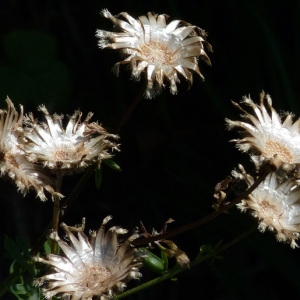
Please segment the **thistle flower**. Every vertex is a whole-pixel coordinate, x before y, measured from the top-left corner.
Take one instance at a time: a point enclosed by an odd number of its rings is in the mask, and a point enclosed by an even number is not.
[[[56,193],[52,187],[55,183],[53,179],[47,174],[43,168],[30,162],[26,159],[24,151],[21,149],[20,138],[22,134],[23,111],[23,107],[20,105],[21,111],[19,116],[11,100],[7,97],[6,101],[8,106],[7,112],[6,110],[0,110],[0,168],[1,176],[6,175],[14,181],[20,191],[25,195],[29,189],[35,189],[39,198],[43,201],[48,200],[43,190],[46,190],[53,195],[60,197],[63,195]]]
[[[145,97],[151,99],[161,92],[165,78],[169,81],[171,94],[177,94],[177,88],[176,84],[179,80],[178,74],[181,74],[191,85],[193,78],[191,71],[196,72],[203,80],[204,78],[199,69],[197,60],[198,56],[210,65],[210,61],[205,50],[212,51],[212,47],[205,39],[207,35],[205,31],[182,20],[175,20],[166,25],[166,21],[168,16],[164,14],[158,15],[150,12],[145,16],[140,16],[137,20],[130,16],[127,12],[123,12],[114,17],[107,9],[103,9],[101,14],[112,21],[114,25],[118,26],[122,32],[110,32],[102,30],[97,30],[96,35],[99,39],[99,48],[105,48],[120,49],[125,58],[124,60],[115,64],[114,70],[118,76],[120,64],[129,64],[132,70],[132,78],[135,80],[140,80],[141,75],[144,71],[147,81],[147,87],[145,93]]]
[[[300,227],[300,189],[292,179],[288,179],[284,182],[280,183],[275,173],[271,173],[266,178],[247,198],[236,206],[243,212],[249,210],[254,217],[258,219],[259,223],[258,229],[263,232],[267,229],[274,232],[278,241],[289,243],[292,248],[298,247],[296,241],[299,237]],[[232,174],[235,177],[245,181],[249,188],[254,182],[253,177],[246,173],[243,167],[239,166],[241,172],[233,171]]]
[[[27,115],[24,122],[27,127],[24,130],[24,149],[27,155],[28,160],[32,162],[38,162],[51,169],[80,170],[95,162],[100,165],[101,160],[112,157],[110,150],[118,150],[118,145],[114,142],[110,141],[110,139],[114,140],[119,138],[115,135],[107,133],[105,129],[96,122],[90,123],[89,122],[93,114],[89,113],[84,121],[81,123],[82,112],[77,111],[72,115],[65,129],[62,124],[63,115],[56,115],[50,116],[48,111],[45,106],[39,106],[39,110],[44,113],[47,123],[39,124],[32,114]]]
[[[253,108],[254,114],[251,114],[243,110],[238,104],[233,102],[234,105],[244,112],[243,117],[246,121],[234,121],[226,119],[229,129],[236,127],[242,127],[245,131],[245,137],[241,139],[237,139],[231,140],[237,143],[237,147],[244,152],[251,151],[257,153],[261,156],[261,160],[267,159],[271,159],[278,167],[282,166],[288,168],[293,164],[300,165],[300,119],[293,123],[293,116],[291,113],[287,114],[283,122],[282,121],[280,116],[272,106],[272,101],[270,96],[263,93],[260,96],[260,105],[255,104],[250,98],[244,97],[242,104],[243,103]],[[267,108],[264,103],[265,99],[267,103]]]
[[[127,230],[117,227],[112,227],[105,233],[105,226],[112,217],[109,216],[104,219],[100,228],[97,233],[93,232],[90,239],[83,233],[84,227],[84,219],[82,226],[78,228],[70,227],[63,223],[61,226],[65,231],[70,241],[68,244],[60,239],[55,231],[51,233],[50,238],[54,239],[59,245],[65,256],[51,254],[45,259],[36,256],[34,260],[45,264],[54,267],[54,272],[44,276],[33,281],[37,285],[46,285],[43,289],[44,296],[48,299],[55,295],[62,296],[63,299],[69,299],[71,295],[73,300],[81,299],[83,300],[92,299],[93,296],[99,296],[101,300],[110,299],[124,289],[128,280],[140,278],[141,274],[137,271],[140,264],[134,248],[130,248],[130,243],[139,236],[135,233],[123,242],[119,244],[117,235],[127,233]],[[77,231],[78,239],[72,232]]]

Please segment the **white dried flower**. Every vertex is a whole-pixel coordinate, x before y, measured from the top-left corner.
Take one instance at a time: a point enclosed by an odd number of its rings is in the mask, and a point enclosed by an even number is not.
[[[237,206],[242,211],[250,210],[251,214],[259,220],[259,230],[263,232],[267,229],[274,232],[278,241],[289,243],[292,248],[298,247],[296,241],[300,235],[300,189],[292,179],[288,179],[280,184],[276,173],[271,173],[266,178],[252,193],[248,195],[248,198],[241,201]],[[249,188],[254,182],[253,177],[246,173],[243,167],[239,166],[241,172],[235,171],[231,172],[233,176],[245,181]]]
[[[84,225],[83,219],[83,226],[79,228],[70,227],[65,224],[61,225],[65,231],[69,240],[69,244],[61,240],[55,231],[50,235],[59,245],[65,256],[49,254],[46,259],[35,257],[34,260],[50,266],[54,268],[53,272],[33,281],[37,285],[44,285],[43,291],[46,298],[49,299],[55,295],[60,296],[64,299],[83,300],[91,300],[94,296],[98,296],[102,300],[110,299],[123,290],[126,286],[126,282],[131,279],[138,279],[142,275],[137,271],[140,265],[138,257],[134,248],[130,247],[130,243],[139,236],[135,233],[123,242],[119,243],[117,235],[127,233],[127,230],[117,227],[112,227],[105,233],[105,225],[112,218],[109,216],[104,219],[100,228],[97,233],[93,232],[90,239],[83,233]],[[78,238],[72,232],[77,232]]]
[[[117,75],[119,71],[120,64],[129,64],[132,71],[132,78],[139,81],[143,71],[147,80],[147,87],[145,93],[145,97],[151,99],[161,92],[164,85],[165,78],[169,81],[171,94],[177,94],[177,88],[176,84],[179,80],[178,74],[181,74],[191,85],[193,78],[191,71],[196,72],[203,80],[204,78],[200,72],[197,59],[199,57],[210,65],[210,61],[205,50],[212,51],[212,47],[205,39],[207,35],[205,31],[182,20],[175,20],[167,24],[167,15],[163,14],[159,15],[150,12],[145,16],[140,16],[137,20],[130,16],[127,12],[123,12],[114,17],[107,9],[103,9],[101,14],[112,21],[116,26],[120,28],[120,32],[110,32],[102,30],[97,30],[96,35],[99,39],[99,48],[106,48],[119,49],[125,57],[124,60],[115,64],[114,69]]]
[[[1,176],[8,175],[15,183],[20,191],[25,195],[31,188],[35,189],[39,198],[43,201],[48,200],[43,190],[46,190],[53,195],[60,197],[62,197],[62,195],[54,191],[53,187],[55,184],[54,180],[50,177],[43,168],[30,162],[26,159],[24,151],[21,149],[20,138],[22,135],[23,109],[20,105],[21,111],[19,116],[11,100],[7,97],[6,101],[8,106],[8,110],[0,110],[0,166]]]
[[[110,139],[114,140],[118,138],[116,135],[110,134],[101,126],[95,122],[89,123],[93,114],[89,113],[84,121],[81,123],[82,112],[77,111],[72,115],[65,129],[63,127],[62,122],[63,116],[55,114],[50,116],[45,106],[39,106],[39,110],[44,113],[47,123],[38,123],[32,113],[25,117],[25,125],[27,126],[24,130],[25,143],[23,147],[26,152],[29,161],[42,163],[46,167],[51,169],[80,170],[91,164],[96,162],[100,165],[101,160],[112,157],[111,150],[118,150],[118,145],[114,142],[110,141]]]
[[[226,119],[229,129],[236,127],[242,127],[245,131],[245,137],[241,139],[237,139],[231,140],[237,143],[237,147],[241,150],[246,152],[250,150],[261,156],[258,161],[262,161],[265,159],[269,159],[273,160],[275,165],[280,166],[289,165],[300,164],[300,119],[293,123],[293,116],[291,113],[287,114],[283,122],[282,121],[279,115],[273,107],[271,97],[262,93],[260,101],[260,105],[255,104],[250,98],[244,97],[243,103],[250,106],[254,111],[253,115],[245,111],[236,103],[233,104],[245,113],[243,117],[246,121],[234,121]],[[268,107],[264,106],[264,99],[266,100]]]

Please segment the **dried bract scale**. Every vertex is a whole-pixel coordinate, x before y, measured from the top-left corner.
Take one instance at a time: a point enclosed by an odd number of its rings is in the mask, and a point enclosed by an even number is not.
[[[49,176],[43,168],[30,162],[26,159],[24,151],[21,148],[22,124],[24,116],[23,115],[23,109],[22,105],[20,115],[16,110],[11,100],[7,97],[6,101],[8,106],[7,112],[6,110],[0,110],[0,166],[1,176],[8,175],[15,183],[20,191],[25,195],[29,189],[35,189],[38,197],[43,201],[47,200],[47,198],[44,191],[46,190],[53,195],[60,197],[62,197],[62,195],[54,191],[53,187],[55,184],[54,180]]]
[[[120,50],[125,57],[124,60],[115,64],[114,69],[117,75],[119,71],[120,64],[129,64],[132,71],[132,78],[139,81],[143,72],[147,80],[147,87],[145,93],[145,97],[150,99],[159,94],[164,86],[165,78],[169,82],[171,94],[177,94],[177,82],[179,82],[178,74],[182,75],[191,85],[193,78],[192,72],[196,72],[203,80],[204,78],[199,69],[197,59],[200,58],[210,65],[210,60],[205,51],[212,51],[212,47],[205,39],[207,35],[205,31],[182,20],[175,20],[167,24],[167,15],[163,14],[159,15],[150,12],[145,16],[140,16],[137,20],[132,17],[125,11],[114,17],[108,10],[104,9],[101,14],[112,21],[114,25],[120,29],[120,32],[110,32],[102,30],[97,30],[96,35],[99,39],[99,47],[116,49]]]
[[[69,240],[69,244],[61,240],[55,231],[49,236],[58,243],[65,256],[51,254],[45,259],[35,256],[34,260],[50,266],[53,271],[46,275],[33,281],[37,285],[43,285],[43,292],[45,297],[49,299],[55,295],[60,296],[64,299],[70,299],[75,300],[79,299],[86,300],[98,296],[101,300],[110,299],[124,290],[127,281],[140,278],[139,268],[141,264],[134,248],[130,247],[131,242],[138,237],[138,234],[134,234],[121,243],[118,240],[118,235],[126,233],[128,231],[118,227],[111,227],[106,233],[105,226],[112,217],[108,216],[104,220],[98,232],[93,232],[90,239],[83,233],[84,225],[80,228],[70,227],[64,224],[61,225],[65,231]],[[77,238],[73,232],[77,232]]]
[[[180,266],[184,268],[188,268],[190,263],[190,261],[188,257],[184,251],[180,250],[176,244],[173,241],[164,239],[158,239],[154,241],[155,245],[169,257],[175,257],[176,261]],[[164,223],[163,227],[160,232],[157,232],[153,227],[152,234],[148,233],[145,227],[142,222],[140,222],[141,230],[145,238],[149,238],[161,235],[162,234],[166,233],[167,229],[167,225],[173,222],[174,222],[174,220],[170,218]],[[162,244],[166,245],[167,247],[163,246]],[[149,243],[149,246],[151,246],[151,243]]]
[[[38,162],[51,169],[61,169],[70,171],[81,170],[93,163],[98,163],[100,167],[101,161],[112,156],[111,152],[118,149],[118,145],[113,141],[118,138],[116,135],[110,134],[101,126],[95,122],[89,123],[93,113],[88,114],[85,120],[81,122],[82,113],[78,110],[72,115],[65,129],[63,127],[62,122],[63,116],[55,114],[51,117],[45,106],[40,106],[39,110],[43,112],[46,119],[46,123],[39,123],[31,113],[25,117],[25,123],[26,127],[24,131],[25,142],[23,147],[26,152],[28,160],[32,162]]]
[[[243,103],[253,108],[254,114],[251,114],[245,111],[236,103],[233,104],[244,112],[243,119],[246,121],[234,121],[226,119],[229,129],[236,127],[240,127],[244,129],[245,136],[241,139],[237,139],[231,140],[237,143],[237,147],[241,150],[246,152],[250,150],[261,157],[255,161],[260,163],[266,159],[272,160],[273,164],[278,167],[283,167],[288,170],[295,165],[300,164],[300,119],[293,123],[293,115],[288,113],[283,121],[272,105],[271,96],[261,93],[260,105],[255,104],[250,98],[244,97],[242,104]],[[268,102],[266,108],[264,101]]]
[[[300,189],[291,178],[281,183],[279,181],[276,173],[271,173],[266,178],[247,198],[237,205],[240,210],[243,211],[249,210],[254,217],[258,219],[259,223],[259,230],[263,232],[267,229],[274,232],[278,241],[289,243],[292,248],[298,247],[296,241],[300,235]],[[240,170],[231,172],[234,177],[245,181],[249,188],[254,182],[253,177],[247,174],[242,166],[239,166]]]

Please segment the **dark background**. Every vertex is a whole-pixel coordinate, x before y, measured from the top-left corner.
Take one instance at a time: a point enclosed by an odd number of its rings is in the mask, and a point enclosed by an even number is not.
[[[251,97],[258,100],[260,91],[264,90],[271,95],[276,111],[291,111],[300,116],[299,88],[300,54],[300,1],[219,1],[215,0],[189,1],[67,1],[1,0],[0,6],[0,97],[1,109],[6,107],[4,100],[8,94],[16,105],[23,104],[26,112],[35,111],[38,104],[45,104],[51,113],[71,114],[79,107],[83,112],[94,111],[94,118],[110,131],[117,126],[126,110],[140,90],[140,84],[129,79],[131,73],[123,67],[118,78],[112,74],[111,68],[120,58],[116,51],[97,49],[96,29],[113,30],[111,22],[99,15],[101,9],[108,8],[113,15],[126,10],[134,18],[151,11],[170,15],[170,20],[181,19],[205,29],[214,52],[209,54],[212,62],[212,68],[200,61],[200,68],[207,81],[203,82],[195,75],[193,85],[189,91],[183,78],[177,95],[172,97],[167,88],[157,99],[141,101],[120,133],[121,152],[115,155],[115,160],[123,170],[118,173],[103,165],[103,179],[101,189],[96,190],[93,177],[71,209],[62,220],[71,225],[80,223],[82,216],[87,217],[87,228],[96,229],[107,214],[115,216],[112,223],[130,229],[138,225],[141,219],[150,232],[154,226],[158,231],[169,217],[177,221],[168,227],[173,229],[212,212],[214,185],[228,175],[240,162],[251,167],[247,155],[239,153],[228,140],[237,136],[236,132],[226,132],[224,118],[239,118],[229,100],[239,101],[243,96],[251,93]],[[271,233],[262,234],[257,231],[222,254],[222,259],[200,265],[178,276],[178,280],[165,282],[131,297],[131,299],[252,299],[284,299],[289,295],[300,298],[299,271],[299,249],[293,250],[287,245],[278,243]],[[4,181],[1,184],[0,280],[6,278],[10,262],[5,253],[3,242],[5,233],[12,238],[21,235],[32,245],[51,219],[52,202],[41,203],[32,192],[24,198],[15,191],[15,186]],[[173,239],[193,260],[202,244],[216,245],[220,240],[228,241],[249,228],[256,220],[233,209],[230,214],[223,215],[210,224]],[[65,179],[63,193],[67,196],[80,176]],[[156,275],[143,271],[142,283]]]

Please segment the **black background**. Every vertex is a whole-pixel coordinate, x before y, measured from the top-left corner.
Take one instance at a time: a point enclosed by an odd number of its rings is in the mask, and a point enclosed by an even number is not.
[[[115,172],[104,165],[102,186],[98,191],[92,178],[71,209],[62,219],[69,225],[80,223],[82,217],[87,217],[87,228],[96,229],[107,214],[114,215],[113,223],[129,229],[134,228],[141,219],[150,232],[154,226],[158,231],[169,217],[176,220],[169,227],[174,228],[204,216],[212,211],[214,186],[241,163],[251,168],[246,154],[240,154],[228,140],[237,136],[236,132],[226,132],[224,117],[236,119],[239,113],[231,105],[230,100],[238,101],[245,95],[251,94],[252,99],[259,100],[259,93],[264,90],[271,95],[277,111],[291,111],[300,116],[299,88],[300,52],[300,1],[219,1],[215,0],[197,1],[188,0],[144,1],[0,1],[0,108],[6,108],[5,99],[7,94],[16,105],[23,104],[26,112],[35,111],[38,104],[45,104],[51,113],[71,114],[79,107],[83,112],[94,111],[94,118],[110,131],[117,126],[127,108],[140,91],[140,83],[129,80],[130,72],[123,67],[118,78],[113,75],[111,68],[120,58],[116,51],[97,48],[96,29],[113,30],[111,22],[99,15],[101,9],[108,8],[113,15],[126,10],[134,18],[151,11],[170,15],[170,20],[181,19],[205,29],[214,52],[209,54],[212,62],[212,68],[200,61],[200,69],[206,80],[202,82],[195,74],[193,85],[189,91],[183,78],[177,96],[170,95],[167,88],[157,99],[141,101],[120,133],[121,152],[115,155],[115,161],[122,167],[122,172]],[[262,299],[285,299],[287,295],[300,296],[299,274],[299,250],[277,242],[271,233],[262,234],[257,231],[222,254],[222,259],[200,265],[178,276],[178,280],[165,282],[131,297],[130,299]],[[51,219],[52,202],[41,203],[32,192],[24,198],[4,180],[1,184],[0,280],[8,275],[9,260],[5,254],[3,242],[5,233],[12,238],[22,235],[31,245]],[[246,230],[256,222],[249,216],[234,210],[229,214],[223,215],[212,223],[173,239],[193,259],[202,244],[216,245],[221,239],[225,242]],[[77,175],[65,179],[62,192],[67,195],[81,176]],[[141,283],[155,276],[144,270]]]

